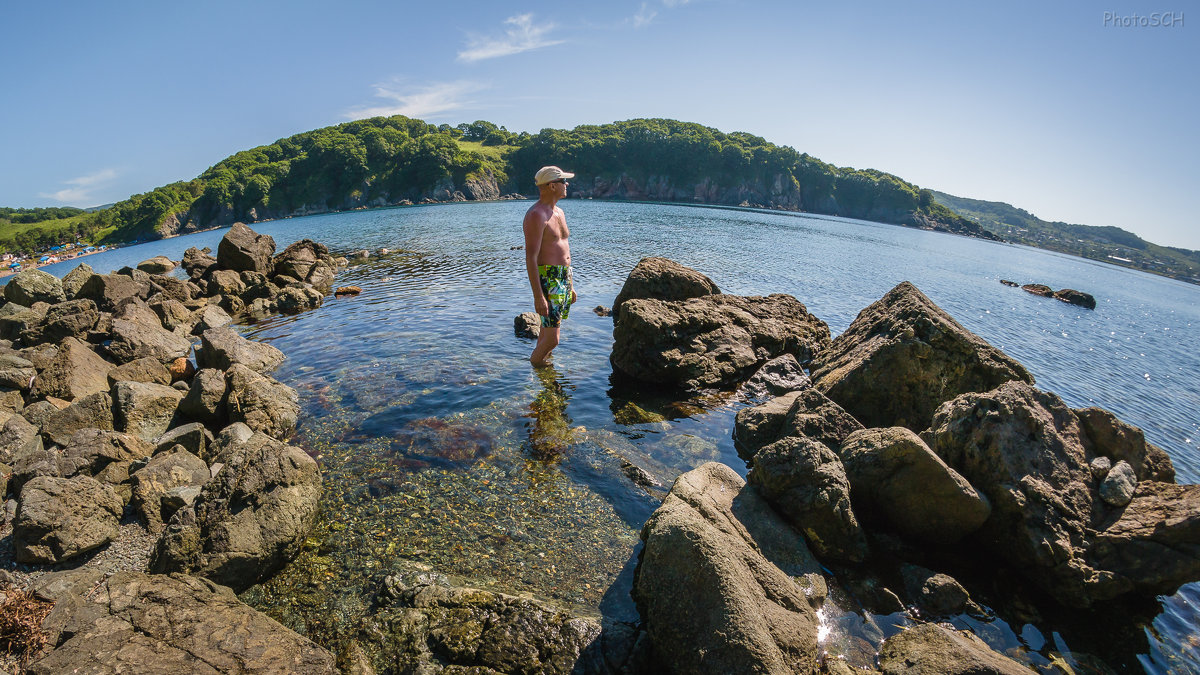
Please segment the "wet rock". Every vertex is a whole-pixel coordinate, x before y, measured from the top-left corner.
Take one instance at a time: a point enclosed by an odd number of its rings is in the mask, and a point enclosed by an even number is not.
[[[665,258],[649,257],[639,261],[627,278],[612,307],[612,315],[619,318],[620,307],[625,301],[636,298],[678,301],[710,295],[720,294],[720,290],[714,282],[702,273]]]
[[[88,277],[76,293],[76,298],[85,298],[93,300],[100,311],[113,312],[118,308],[122,301],[136,297],[144,300],[148,298],[151,289],[148,281],[137,281],[130,277],[122,274],[112,273],[107,275],[94,274]]]
[[[260,431],[278,439],[286,439],[294,432],[299,413],[298,395],[291,388],[240,363],[234,363],[226,373],[227,384],[226,410],[230,421],[244,423],[254,431]]]
[[[86,263],[80,263],[65,276],[63,277],[62,282],[64,293],[67,299],[75,299],[77,293],[90,276],[94,274],[94,270]]]
[[[228,388],[224,371],[217,369],[201,369],[193,378],[190,389],[180,403],[178,410],[183,417],[214,425],[214,428],[223,424],[225,417],[225,399]]]
[[[601,305],[597,305],[592,311],[598,316],[604,317],[612,315],[612,309],[608,307]]]
[[[117,536],[119,518],[123,510],[122,502],[111,489],[92,478],[84,476],[68,479],[42,476],[32,479],[22,488],[13,529],[13,543],[16,560],[29,564],[54,564],[107,544]]]
[[[880,648],[879,661],[884,675],[1028,675],[1031,671],[1026,667],[991,649],[982,640],[968,632],[950,630],[935,624],[922,624],[902,631],[887,639]]]
[[[59,446],[66,446],[75,432],[85,429],[113,430],[113,402],[109,392],[97,392],[76,400],[66,408],[50,412],[42,425],[42,433]]]
[[[163,499],[169,490],[180,487],[194,487],[198,491],[210,478],[209,467],[204,461],[180,445],[175,445],[172,449],[154,456],[147,464],[132,475],[132,504],[150,532],[159,532],[164,526]]]
[[[94,302],[88,299],[79,299],[64,302],[51,306],[47,311],[44,320],[37,328],[22,334],[22,341],[26,344],[33,344],[39,342],[58,342],[68,337],[85,339],[89,331],[93,330],[99,320],[100,314]]]
[[[1021,286],[1022,289],[1029,293],[1043,297],[1053,297],[1054,291],[1049,287],[1043,284],[1026,284]]]
[[[54,675],[71,672],[188,673],[243,673],[247,674],[292,673],[299,675],[333,675],[336,671],[332,654],[239,601],[231,590],[208,581],[182,575],[150,575],[137,572],[119,572],[107,578],[102,572],[78,570],[44,576],[36,582],[36,592],[57,602],[42,626],[50,636],[50,651],[27,667],[29,675]]]
[[[803,541],[768,505],[729,468],[712,462],[680,476],[660,508],[650,517],[641,534],[645,545],[635,576],[634,595],[649,639],[660,659],[678,672],[816,672],[818,668],[817,619],[813,605],[794,577],[820,572]]]
[[[1061,301],[1088,309],[1094,310],[1096,306],[1096,302],[1093,296],[1090,294],[1072,289],[1062,289],[1053,293],[1053,297]]]
[[[185,394],[171,387],[157,384],[139,382],[121,381],[113,385],[114,416],[116,428],[149,442],[166,432],[175,418],[177,409]]]
[[[784,354],[763,364],[739,390],[742,395],[751,399],[761,399],[770,396],[779,396],[808,387],[812,385],[806,373],[792,354]]]
[[[234,223],[218,245],[216,260],[218,267],[225,270],[242,271],[252,271],[268,274],[272,272],[272,257],[275,251],[275,243],[272,237],[257,233],[243,223]]]
[[[242,364],[257,372],[264,373],[274,369],[285,359],[283,353],[273,346],[263,343],[251,341],[243,337],[235,330],[229,327],[208,329],[201,335],[202,347],[197,356],[197,361],[200,368],[215,368],[221,370],[227,370],[235,364]]]
[[[111,487],[124,504],[130,501],[129,471],[133,463],[150,457],[154,448],[141,439],[125,433],[95,429],[83,429],[74,434],[59,454],[58,464],[60,477],[67,478],[82,475],[89,476]]]
[[[297,554],[315,520],[321,488],[321,479],[316,462],[300,449],[286,445],[261,433],[256,433],[244,442],[231,442],[219,458],[224,466],[203,488],[192,510],[184,509],[175,514],[158,543],[150,564],[151,571],[156,573],[177,572],[194,573],[227,585],[239,592],[270,577]]]
[[[1018,287],[1021,285],[1016,282],[1009,280],[1005,279],[1001,279],[1000,282],[1004,285],[1011,287]]]
[[[614,412],[614,422],[621,425],[654,424],[661,423],[666,421],[666,417],[659,413],[648,411],[643,408],[632,401],[627,401]]]
[[[6,300],[25,306],[30,306],[37,302],[44,302],[51,304],[63,302],[66,298],[61,281],[53,275],[38,269],[25,269],[14,275],[4,287],[3,295]]]
[[[820,556],[846,562],[861,562],[867,555],[866,539],[851,506],[850,484],[836,454],[822,443],[805,437],[788,437],[763,447],[756,454],[746,481],[757,487],[761,495],[797,529],[804,533],[813,551]]]
[[[323,303],[324,295],[309,284],[289,285],[282,289],[275,300],[276,309],[285,313],[295,313],[319,307]]]
[[[970,599],[969,595],[959,582],[949,575],[938,573],[916,565],[905,565],[900,569],[907,593],[927,616],[947,616],[962,613]]]
[[[217,259],[209,254],[211,251],[207,247],[202,250],[192,247],[185,251],[181,264],[191,280],[195,280],[205,277],[210,268],[216,267]]]
[[[1137,486],[1137,477],[1129,463],[1122,460],[1112,467],[1098,487],[1100,496],[1110,506],[1123,507],[1131,501]]]
[[[861,312],[855,320],[813,364],[812,378],[815,386],[867,427],[903,426],[918,432],[927,427],[935,409],[943,402],[965,392],[988,391],[1011,379],[1033,384],[1033,378],[1020,364],[963,327],[910,283],[904,281]]]
[[[614,326],[614,342],[611,360],[615,368],[636,379],[689,390],[736,386],[768,360],[789,352],[802,363],[808,363],[815,354],[829,344],[829,331],[824,322],[809,314],[804,305],[791,296],[776,294],[764,298],[726,295],[712,295],[681,301],[666,301],[655,299],[629,299],[622,304]]]
[[[361,294],[362,288],[358,286],[343,286],[338,288],[334,291],[335,296],[352,296]]]
[[[326,261],[318,261],[305,280],[309,284],[323,293],[329,290],[335,280],[336,274],[334,266]]]
[[[837,453],[848,435],[863,428],[861,424],[839,406],[815,388],[810,387],[766,401],[758,406],[741,409],[735,417],[734,441],[740,457],[750,462],[761,447],[786,437],[807,437],[819,441]]]
[[[533,338],[539,337],[541,324],[539,315],[535,312],[526,312],[517,316],[514,320],[514,332],[518,337]]]
[[[151,357],[143,357],[112,368],[107,374],[107,379],[110,386],[120,381],[128,381],[166,385],[170,384],[170,374],[158,359]]]
[[[1167,482],[1175,482],[1175,470],[1167,453],[1146,441],[1142,430],[1119,420],[1112,412],[1096,407],[1074,410],[1095,452],[1113,462],[1126,461],[1133,468],[1138,480],[1149,480]]]
[[[970,484],[939,457],[913,432],[901,426],[887,429],[865,429],[851,434],[843,444],[840,455],[853,491],[854,504],[860,513],[865,510],[890,523],[903,534],[930,542],[946,544],[955,542],[979,529],[990,514],[990,505]]]
[[[157,256],[141,262],[135,267],[140,270],[152,275],[164,275],[169,273],[175,269],[176,263],[165,256]]]

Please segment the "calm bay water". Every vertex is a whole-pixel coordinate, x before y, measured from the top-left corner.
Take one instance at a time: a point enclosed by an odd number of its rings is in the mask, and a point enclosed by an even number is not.
[[[739,402],[730,398],[670,402],[611,382],[611,321],[588,310],[609,304],[640,257],[662,255],[708,274],[724,291],[743,295],[792,294],[840,334],[860,311],[900,282],[908,279],[965,326],[1023,363],[1045,388],[1075,407],[1099,405],[1140,428],[1173,458],[1181,483],[1200,481],[1200,287],[1044,251],[845,219],[746,210],[568,200],[563,205],[570,225],[578,303],[572,311],[551,369],[536,371],[525,361],[533,343],[513,336],[512,317],[531,308],[519,223],[529,202],[443,205],[334,214],[257,224],[282,247],[302,237],[324,242],[336,251],[392,249],[340,274],[337,284],[362,286],[360,297],[328,299],[324,307],[300,315],[270,317],[243,330],[282,349],[289,358],[274,376],[299,390],[305,413],[295,442],[321,460],[327,484],[323,522],[303,556],[276,580],[247,597],[291,626],[327,638],[350,634],[373,579],[390,570],[430,568],[474,585],[540,596],[613,617],[630,616],[628,580],[638,530],[654,503],[625,491],[612,472],[611,452],[640,455],[668,487],[675,474],[714,459],[745,472],[729,438]],[[1148,673],[1192,672],[1200,629],[1200,593],[1193,584],[1162,602],[1120,642],[1042,621],[998,617],[975,629],[994,645],[1042,666],[1056,653],[1097,652],[1117,670],[1144,668]],[[84,259],[101,273],[163,253],[177,260],[187,246],[216,247],[223,230],[125,248]],[[1098,298],[1095,312],[1002,286],[1001,278],[1085,291]],[[846,611],[841,634],[870,642],[879,636],[852,624],[873,622]],[[45,269],[61,276],[75,266],[73,261]],[[630,419],[631,403],[650,414]]]

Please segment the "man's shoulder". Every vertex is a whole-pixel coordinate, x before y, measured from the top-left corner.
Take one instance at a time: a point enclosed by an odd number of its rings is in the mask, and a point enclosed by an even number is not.
[[[551,208],[544,204],[536,203],[527,210],[526,215],[527,220],[531,217],[539,217],[543,220],[547,220],[554,214],[554,209]]]

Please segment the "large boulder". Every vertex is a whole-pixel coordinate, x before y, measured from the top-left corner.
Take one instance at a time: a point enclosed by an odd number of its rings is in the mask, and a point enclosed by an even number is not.
[[[5,285],[3,295],[8,301],[17,303],[24,306],[30,306],[36,302],[45,302],[49,304],[53,304],[67,300],[61,281],[53,275],[38,269],[27,269],[19,272]]]
[[[747,479],[773,507],[806,536],[813,551],[820,556],[846,562],[862,562],[867,556],[866,538],[851,507],[850,484],[836,454],[821,442],[805,437],[788,437],[765,446],[756,453]]]
[[[927,623],[904,630],[887,639],[880,648],[879,661],[884,675],[1030,675],[1032,671],[1025,666],[991,649],[983,640],[968,632],[947,629],[937,624]]]
[[[192,281],[204,277],[211,267],[215,267],[217,263],[217,259],[210,255],[211,250],[207,248],[201,250],[194,247],[190,247],[184,253],[182,261],[182,266]]]
[[[131,496],[129,482],[131,465],[152,455],[154,447],[138,437],[119,432],[94,429],[84,429],[74,433],[59,455],[58,464],[61,477],[70,478],[79,475],[90,476],[111,487],[124,503],[128,503]]]
[[[321,489],[321,479],[317,463],[303,451],[258,432],[243,441],[233,439],[217,459],[223,466],[209,482],[205,484],[191,509],[182,509],[174,515],[158,543],[151,561],[150,571],[195,573],[231,587],[238,592],[267,579],[295,557],[315,521]]]
[[[232,317],[223,309],[216,305],[207,305],[193,312],[192,319],[194,322],[193,334],[199,335],[213,328],[221,328],[230,325],[233,321]]]
[[[107,374],[114,366],[94,352],[89,346],[72,337],[68,337],[61,342],[56,354],[47,367],[38,374],[34,380],[31,392],[36,396],[51,396],[70,401],[82,398],[91,394],[109,390]]]
[[[132,489],[131,502],[150,532],[159,532],[164,526],[163,498],[170,489],[180,487],[201,487],[211,478],[208,464],[181,445],[176,445],[173,449],[156,455],[143,467],[132,474]]]
[[[861,424],[839,406],[812,386],[768,400],[757,406],[741,409],[736,415],[733,435],[736,449],[742,458],[750,463],[759,449],[782,438],[801,436],[819,441],[837,453],[848,435],[863,428]]]
[[[205,368],[198,371],[193,378],[189,390],[180,404],[178,410],[183,417],[218,427],[226,420],[225,403],[228,385],[224,371],[213,368]]]
[[[169,273],[175,269],[176,263],[165,256],[160,255],[143,261],[137,264],[137,269],[152,275],[164,275]]]
[[[237,271],[222,269],[215,269],[210,272],[210,276],[205,292],[210,296],[240,296],[246,291],[246,285]]]
[[[286,313],[297,313],[318,307],[323,303],[324,295],[310,284],[291,284],[280,290],[274,302],[279,311]]]
[[[77,293],[90,276],[94,275],[94,270],[86,263],[81,263],[62,278],[62,285],[67,299],[75,299]]]
[[[19,562],[37,564],[52,564],[64,561],[108,543],[116,537],[123,504],[111,488],[87,476],[80,476],[70,479],[43,476],[31,479],[22,487],[13,526],[13,544],[16,558]]]
[[[888,522],[903,534],[933,543],[952,543],[979,529],[990,514],[990,505],[968,482],[928,448],[918,435],[902,426],[885,429],[866,429],[853,433],[844,442],[840,454],[852,491],[852,499],[859,513],[867,511]]]
[[[127,381],[169,385],[171,381],[171,376],[167,369],[158,359],[151,357],[142,357],[113,368],[107,374],[107,379],[110,386],[121,381]]]
[[[867,427],[903,426],[918,432],[927,427],[935,409],[942,403],[962,393],[988,391],[1011,379],[1033,384],[1033,377],[1017,362],[963,327],[910,283],[904,281],[857,315],[853,323],[813,362],[812,377],[814,385]]]
[[[736,386],[772,358],[789,353],[804,365],[829,344],[829,331],[827,325],[809,313],[802,303],[790,295],[777,294],[765,297],[747,297],[720,294],[680,301],[667,301],[656,299],[631,299],[624,302],[614,326],[614,343],[611,358],[614,367],[635,379],[692,390]]]
[[[231,327],[222,327],[205,330],[201,336],[202,345],[197,355],[198,366],[202,369],[211,368],[227,370],[235,364],[242,364],[259,373],[264,373],[277,367],[285,358],[282,352],[271,345],[246,339]]]
[[[1173,594],[1181,584],[1200,579],[1200,486],[1152,482],[1139,482],[1132,499],[1125,508],[1115,509],[1098,525],[1089,554],[1094,566],[1118,577],[1136,592],[1149,596]]]
[[[175,418],[180,401],[184,398],[184,393],[170,386],[143,382],[121,381],[113,384],[114,424],[118,429],[149,442],[166,432]]]
[[[114,425],[112,396],[106,391],[91,394],[76,400],[65,408],[50,412],[41,426],[43,435],[56,445],[65,446],[76,432],[85,429],[114,430]]]
[[[49,308],[43,321],[37,328],[22,335],[22,341],[26,344],[32,344],[36,342],[58,342],[69,336],[83,339],[97,324],[101,316],[95,304],[91,299],[78,299],[55,304]]]
[[[32,334],[37,335],[41,325],[45,318],[50,306],[43,302],[36,302],[31,307],[10,301],[0,306],[0,338],[10,340],[21,339],[22,335]]]
[[[803,540],[733,470],[714,462],[679,476],[663,503],[642,528],[644,547],[635,576],[634,593],[648,637],[660,659],[676,672],[742,673],[747,672],[817,672],[819,665],[816,606],[823,600],[823,593],[810,598],[796,578],[812,579],[820,569],[811,558]]]
[[[85,298],[93,300],[101,311],[112,312],[116,310],[124,300],[137,297],[144,300],[148,298],[151,290],[149,280],[140,281],[123,274],[111,273],[106,275],[94,274],[88,277],[76,293],[76,298]]]
[[[22,415],[14,414],[5,421],[0,427],[0,463],[12,465],[15,457],[29,449],[42,444],[38,427],[30,423]]]
[[[1096,454],[1110,459],[1114,464],[1121,461],[1128,462],[1138,479],[1165,482],[1175,482],[1175,471],[1172,461],[1165,451],[1145,441],[1143,431],[1118,419],[1113,413],[1097,407],[1074,410]]]
[[[297,393],[289,387],[255,371],[240,363],[234,363],[227,372],[227,384],[226,411],[231,422],[242,422],[255,431],[260,431],[278,439],[287,439],[294,431],[300,412]]]
[[[619,319],[620,306],[626,301],[634,298],[676,301],[717,294],[721,292],[716,283],[703,274],[666,258],[649,257],[641,259],[630,273],[613,303],[611,312],[615,320]]]
[[[217,266],[222,269],[237,271],[252,271],[268,274],[272,272],[272,257],[275,252],[275,242],[271,236],[258,234],[244,223],[234,223],[218,245],[217,254]]]
[[[119,572],[108,577],[103,571],[77,570],[44,576],[35,582],[37,595],[54,600],[54,608],[41,624],[48,637],[50,650],[26,668],[29,675],[56,675],[60,673],[214,673],[332,675],[337,672],[334,657],[324,649],[239,601],[230,589],[203,579],[181,575],[152,575],[139,572]]]
[[[326,246],[308,239],[302,239],[291,244],[273,258],[273,274],[282,274],[298,279],[307,279],[311,271],[321,258],[330,254]]]
[[[167,363],[177,358],[187,356],[192,346],[191,341],[187,338],[163,328],[161,321],[153,311],[146,307],[146,314],[139,313],[128,318],[114,318],[112,322],[112,339],[108,346],[108,351],[118,362],[125,363],[142,357],[152,357],[163,363]]]

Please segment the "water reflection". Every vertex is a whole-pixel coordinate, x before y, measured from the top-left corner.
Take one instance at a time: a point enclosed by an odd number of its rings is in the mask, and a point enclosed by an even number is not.
[[[551,364],[533,367],[541,387],[529,407],[531,422],[528,429],[528,443],[531,456],[540,461],[549,462],[558,459],[566,452],[573,441],[574,437],[566,411],[570,397],[567,392],[574,389],[574,385],[567,383],[562,374]]]

